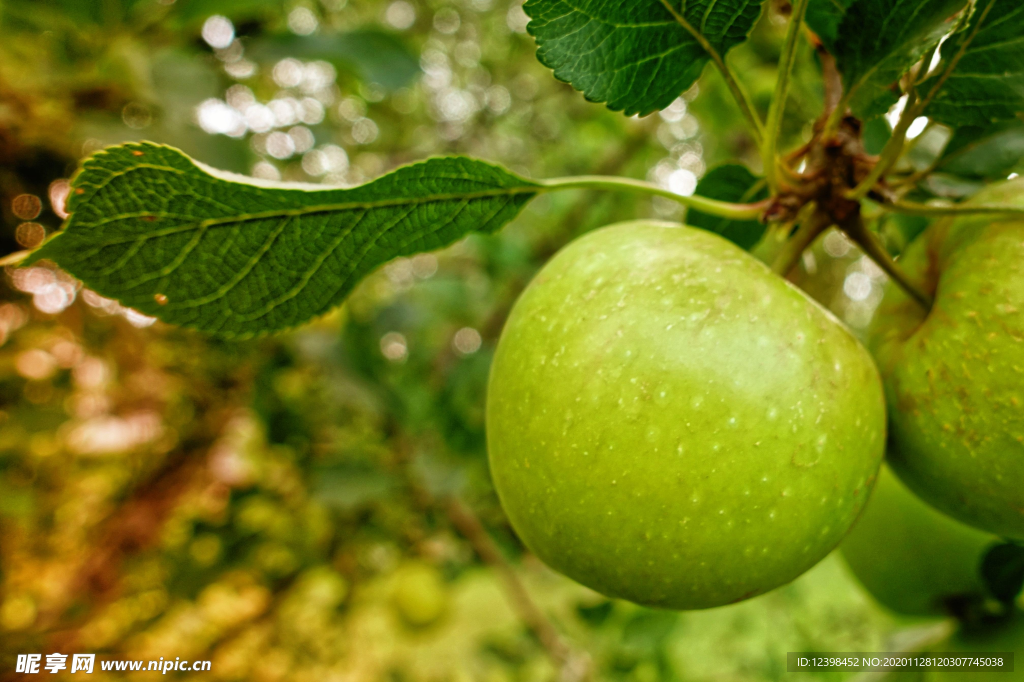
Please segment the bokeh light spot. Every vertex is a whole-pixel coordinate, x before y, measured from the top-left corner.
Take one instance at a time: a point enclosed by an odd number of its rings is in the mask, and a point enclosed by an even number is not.
[[[15,216],[22,220],[32,220],[40,214],[42,209],[42,203],[38,196],[30,194],[20,194],[13,199],[11,209]]]

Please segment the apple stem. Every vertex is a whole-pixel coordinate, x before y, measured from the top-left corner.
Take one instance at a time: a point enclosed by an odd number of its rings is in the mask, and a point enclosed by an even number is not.
[[[843,231],[901,288],[912,298],[923,307],[926,312],[930,311],[934,302],[933,298],[914,283],[907,274],[893,259],[877,237],[865,224],[860,214],[856,213],[842,224]]]
[[[810,216],[803,220],[798,229],[783,246],[772,264],[772,270],[777,274],[784,277],[795,267],[805,250],[812,245],[818,236],[834,223],[833,219],[826,213],[816,209]]]

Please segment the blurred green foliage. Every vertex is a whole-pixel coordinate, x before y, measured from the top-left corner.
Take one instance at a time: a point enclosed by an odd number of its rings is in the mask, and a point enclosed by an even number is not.
[[[747,603],[707,612],[678,614],[613,603],[545,569],[518,544],[499,507],[487,473],[483,403],[490,358],[508,308],[542,262],[574,236],[604,223],[643,216],[681,219],[677,205],[633,197],[584,194],[540,197],[509,227],[492,237],[472,236],[441,252],[392,262],[364,281],[340,310],[294,333],[258,341],[229,344],[160,325],[85,290],[65,275],[45,267],[4,271],[0,298],[0,671],[12,671],[16,653],[93,652],[103,657],[211,659],[213,680],[550,680],[560,664],[527,617],[505,570],[481,559],[480,543],[492,539],[545,619],[572,650],[591,661],[595,680],[776,680],[784,677],[787,650],[884,650],[897,623],[864,595],[834,557],[791,585]],[[735,155],[756,170],[756,151],[713,71],[662,114],[630,119],[586,101],[537,63],[521,7],[506,0],[284,1],[228,0],[7,0],[0,9],[0,255],[31,245],[60,226],[65,181],[83,156],[108,144],[139,138],[175,145],[211,166],[273,179],[356,185],[410,160],[441,153],[464,153],[500,162],[529,177],[609,172],[684,186]],[[805,258],[797,278],[855,328],[865,327],[880,295],[881,273],[834,232]],[[784,20],[773,5],[745,44],[729,55],[759,107],[768,105]],[[810,120],[821,101],[820,75],[798,69],[789,106]],[[453,498],[474,511],[487,535],[474,537],[451,511]],[[790,145],[806,139],[807,130],[784,130]]]

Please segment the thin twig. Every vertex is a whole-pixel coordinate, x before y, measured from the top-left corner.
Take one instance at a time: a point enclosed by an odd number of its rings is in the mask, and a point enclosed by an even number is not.
[[[819,43],[817,48],[821,64],[824,89],[824,109],[822,115],[824,122],[821,135],[822,139],[828,141],[837,133],[840,123],[848,107],[847,95],[844,91],[842,77],[838,69],[835,58]]]
[[[475,514],[462,501],[452,498],[446,506],[447,514],[453,525],[469,542],[482,561],[497,571],[504,581],[512,605],[519,617],[533,633],[549,655],[560,666],[562,682],[581,682],[592,677],[592,665],[588,655],[573,650],[564,640],[533,600],[518,575],[502,554]]]
[[[890,183],[890,187],[895,188],[910,188],[929,175],[936,171],[945,159],[940,154],[928,167],[913,172],[905,177]]]
[[[883,149],[876,164],[865,178],[854,188],[846,194],[847,198],[858,201],[867,196],[877,183],[899,158],[903,151],[906,134],[913,122],[917,118],[916,91],[912,90],[907,94],[908,98],[900,118],[889,139]]]
[[[679,24],[694,37],[715,63],[750,126],[756,144],[760,149],[764,138],[764,127],[748,95],[743,90],[726,64],[723,58],[704,36],[691,25],[671,4],[668,0],[660,0],[662,4]]]
[[[840,226],[851,240],[855,242],[890,278],[927,311],[930,311],[933,304],[933,297],[924,291],[913,282],[906,273],[892,258],[873,232],[868,229],[860,213],[854,213]]]
[[[776,152],[781,131],[782,118],[789,92],[789,85],[797,48],[797,43],[807,6],[809,0],[796,0],[789,22],[782,53],[779,63],[779,70],[773,98],[769,108],[762,152],[762,160],[768,185],[772,192],[776,192],[778,187]]]
[[[824,111],[826,118],[832,115],[838,108],[843,96],[842,78],[837,66],[835,58],[821,46],[818,51],[821,63],[824,86]]]

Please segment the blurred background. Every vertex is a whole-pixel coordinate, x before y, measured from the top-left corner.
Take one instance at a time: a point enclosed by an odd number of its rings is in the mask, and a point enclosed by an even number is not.
[[[786,651],[886,651],[905,626],[870,601],[834,555],[794,583],[750,602],[706,612],[672,613],[613,602],[547,570],[518,544],[500,509],[487,473],[483,408],[489,362],[508,309],[539,266],[570,238],[602,224],[639,217],[684,218],[675,203],[622,195],[565,193],[540,197],[499,235],[470,237],[443,251],[394,261],[367,279],[339,310],[293,333],[231,344],[168,327],[84,289],[70,276],[45,266],[5,270],[0,282],[0,678],[13,672],[17,653],[95,653],[104,658],[211,660],[213,668],[196,679],[249,680],[539,682],[549,680],[776,680],[785,676]],[[714,71],[660,114],[632,119],[587,102],[538,63],[520,2],[501,0],[3,0],[0,17],[0,255],[36,246],[61,225],[69,179],[83,157],[112,143],[145,139],[176,146],[211,166],[267,179],[352,186],[429,155],[459,153],[497,161],[531,178],[603,172],[647,179],[688,195],[709,167],[737,156],[758,171],[756,151]],[[805,257],[797,278],[856,330],[867,325],[881,294],[882,274],[840,235],[832,232]],[[766,107],[788,4],[769,6],[750,41],[729,55],[756,101]],[[798,65],[791,107],[809,121],[819,112],[821,82],[809,56]],[[803,679],[843,679],[843,673],[803,673]],[[810,131],[793,128],[786,136],[798,141]]]

